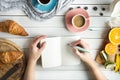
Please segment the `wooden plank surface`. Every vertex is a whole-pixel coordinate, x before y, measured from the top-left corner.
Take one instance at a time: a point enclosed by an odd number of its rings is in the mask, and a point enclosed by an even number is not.
[[[37,71],[35,72],[37,73],[36,77],[38,77],[38,80],[47,80],[45,79],[50,80],[50,79],[55,80],[95,80],[93,77],[93,76],[90,71],[53,71],[55,72],[51,71],[41,71],[41,73]],[[120,77],[118,73],[115,73],[111,71],[101,71],[104,73],[108,80],[119,80],[120,78]],[[113,76],[115,77],[110,77]]]
[[[87,42],[91,47],[91,55],[92,55],[94,59],[96,55],[104,38],[107,36],[106,31],[110,28],[106,26],[106,22],[110,19],[110,15],[111,13],[109,8],[110,4],[113,0],[74,0],[74,2],[68,7],[67,7],[64,9],[54,17],[48,20],[43,22],[31,20],[31,19],[27,17],[27,16],[23,11],[19,10],[13,10],[6,12],[0,12],[0,21],[4,21],[5,20],[10,19],[14,20],[23,26],[29,34],[29,36],[27,37],[23,37],[11,35],[12,34],[2,33],[0,31],[0,37],[9,39],[16,43],[22,48],[23,48],[26,54],[29,54],[29,45],[32,41],[35,36],[43,34],[46,35],[48,35],[48,37],[55,36],[63,37],[68,36],[79,36]],[[71,66],[61,66],[56,68],[46,69],[42,69],[41,65],[39,64],[37,65],[36,72],[36,80],[76,80],[94,80],[94,79],[88,69],[84,63],[79,64],[81,65]],[[88,7],[88,10],[87,10],[90,16],[90,25],[89,29],[83,32],[77,33],[72,33],[67,30],[65,24],[65,15],[67,11],[69,11],[70,8],[76,8],[79,7],[83,8]],[[104,73],[107,76],[108,80],[119,80],[120,78],[120,74],[104,69],[104,67],[100,65],[99,66],[100,68]],[[96,11],[92,8],[97,7],[97,11]],[[103,16],[100,15],[100,13],[103,13]],[[105,11],[101,9],[105,8]]]
[[[88,7],[88,9],[87,10],[90,16],[101,16],[100,13],[103,13],[103,16],[110,16],[110,14],[109,7],[110,9],[109,5],[110,7],[109,3],[108,5],[94,5],[96,4],[92,5],[83,5],[80,4],[76,5],[70,5],[70,6],[65,8],[60,12],[57,14],[56,15],[56,16],[65,15],[66,12],[69,11],[70,8],[78,8],[79,7],[85,9],[83,8]],[[27,15],[23,12],[25,11],[19,10],[11,10],[7,12],[0,12],[0,15],[5,16],[3,15],[10,16],[12,15],[17,16],[23,16]],[[95,7],[97,7],[97,10],[92,9]],[[104,8],[106,10],[101,10]]]
[[[73,4],[109,4],[114,0],[74,0]]]
[[[17,44],[22,48],[28,48],[30,43],[33,41],[33,38],[6,38],[10,40],[11,40]],[[90,46],[91,44],[91,49],[94,50],[95,49],[99,49],[99,47],[101,44],[103,40],[104,39],[100,39],[96,38],[97,39],[93,38],[94,39],[90,38],[89,39],[85,38],[81,38],[84,39]]]
[[[20,24],[25,28],[47,28],[45,27],[50,28],[57,28],[55,27],[60,28],[62,27],[63,29],[65,26],[65,20],[64,16],[56,16],[51,19],[48,20],[43,22],[31,20],[26,16],[0,16],[0,21],[3,21],[9,19],[14,20],[18,22]],[[111,17],[107,17],[103,16],[104,17],[90,17],[90,27],[99,28],[106,28],[107,26],[106,27],[106,23],[110,18]]]

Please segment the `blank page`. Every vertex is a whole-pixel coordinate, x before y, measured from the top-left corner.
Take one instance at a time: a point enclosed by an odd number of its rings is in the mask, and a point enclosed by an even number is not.
[[[61,44],[62,42],[61,46],[62,54],[62,64],[65,65],[77,65],[81,63],[81,62],[77,55],[73,53],[75,52],[72,51],[72,48],[69,46],[67,44],[79,39],[81,38],[79,36],[75,36],[73,37],[62,37]]]
[[[61,66],[61,46],[60,48],[61,44],[60,37],[55,37],[53,38],[48,38],[45,40],[47,43],[46,47],[43,52],[41,58],[42,56],[42,67],[44,68],[48,68],[52,67]]]

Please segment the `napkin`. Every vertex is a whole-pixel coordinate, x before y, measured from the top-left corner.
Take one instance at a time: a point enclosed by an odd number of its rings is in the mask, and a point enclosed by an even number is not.
[[[108,20],[108,25],[112,28],[116,27],[120,27],[120,18],[118,17],[111,17],[109,21]]]
[[[112,17],[116,17],[120,16],[120,0],[114,0],[111,4],[110,6],[111,16]]]
[[[116,27],[120,27],[120,17],[119,19],[120,13],[120,0],[114,0],[110,5],[111,18],[110,18],[108,22],[107,22],[110,27],[112,28]]]
[[[8,11],[14,9],[20,9],[24,11],[28,16],[29,17],[32,19],[40,21],[42,21],[52,18],[54,16],[64,8],[68,6],[72,3],[73,0],[58,0],[58,3],[51,11],[44,13],[35,9],[32,4],[32,1],[30,0],[0,0],[0,12],[4,11]]]

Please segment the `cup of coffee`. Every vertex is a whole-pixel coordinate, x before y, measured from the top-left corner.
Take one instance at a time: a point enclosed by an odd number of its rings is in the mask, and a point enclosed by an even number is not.
[[[82,28],[86,23],[86,19],[85,16],[81,15],[82,14],[78,14],[74,16],[73,15],[72,22],[73,27],[77,28],[78,29]]]
[[[46,5],[50,3],[50,0],[37,0],[39,4],[44,5]]]

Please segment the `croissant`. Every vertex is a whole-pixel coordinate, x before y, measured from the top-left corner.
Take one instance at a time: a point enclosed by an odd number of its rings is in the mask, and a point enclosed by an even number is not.
[[[3,66],[5,64],[0,61],[0,69],[2,65]]]
[[[28,36],[28,34],[21,25],[20,25],[14,21],[12,20],[7,20],[3,22],[0,22],[0,30],[1,32],[5,32],[16,35],[24,36]]]
[[[18,51],[9,51],[11,52],[6,52],[0,53],[0,61],[5,64],[13,63],[14,62],[22,58],[23,57],[23,53]]]

